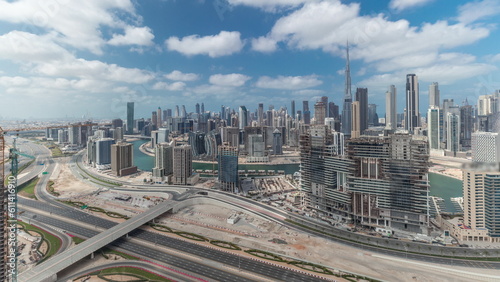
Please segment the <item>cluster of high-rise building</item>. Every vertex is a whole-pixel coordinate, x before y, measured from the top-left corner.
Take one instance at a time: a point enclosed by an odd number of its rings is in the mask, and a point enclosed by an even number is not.
[[[245,104],[235,108],[222,106],[219,112],[206,111],[203,103],[196,103],[194,112],[187,112],[185,105],[163,110],[159,107],[153,111],[150,118],[134,119],[134,102],[127,103],[127,122],[113,121],[114,134],[110,136],[105,131],[102,142],[112,142],[104,138],[113,138],[116,144],[124,132],[151,136],[151,147],[155,149],[156,161],[152,176],[178,184],[192,184],[192,159],[218,161],[218,180],[223,191],[239,192],[238,160],[244,157],[246,162],[267,162],[272,158],[297,149],[300,153],[302,178],[301,187],[306,192],[308,206],[324,214],[342,214],[361,224],[389,226],[394,228],[418,232],[426,232],[429,223],[428,186],[428,155],[465,156],[472,154],[472,158],[477,161],[500,162],[500,142],[496,131],[500,100],[500,91],[479,97],[477,107],[470,105],[466,99],[460,106],[452,99],[442,100],[438,82],[429,84],[429,109],[422,115],[420,111],[420,88],[417,74],[407,74],[404,92],[405,108],[397,112],[397,88],[391,84],[385,94],[385,117],[379,118],[376,104],[369,104],[369,89],[360,87],[351,90],[349,49],[347,45],[344,94],[342,110],[326,96],[321,97],[310,108],[309,101],[302,101],[301,109],[293,99],[288,108],[259,103],[254,111]],[[79,140],[77,129],[68,128],[68,140]],[[186,139],[178,144],[171,141],[180,135]]]

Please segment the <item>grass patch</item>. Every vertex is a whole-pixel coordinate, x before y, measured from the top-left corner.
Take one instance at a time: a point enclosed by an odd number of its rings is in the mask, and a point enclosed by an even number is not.
[[[219,247],[220,247],[233,250],[241,250],[241,248],[234,244],[230,242],[228,242],[217,240],[211,240],[210,243]]]
[[[18,222],[18,224],[22,226],[22,227],[26,232],[30,231],[34,231],[42,236],[43,240],[47,242],[49,247],[48,248],[47,252],[42,259],[37,263],[39,264],[47,259],[53,255],[58,251],[61,246],[61,240],[57,237],[55,235],[51,234],[46,231],[32,225],[27,224],[23,222]]]
[[[170,227],[163,225],[150,223],[149,225],[154,229],[158,231],[172,233],[173,231]]]
[[[245,252],[254,256],[258,256],[257,257],[269,260],[281,262],[287,262],[282,257],[269,252],[259,250],[255,249],[251,249],[249,250],[245,250]]]
[[[51,180],[50,179],[47,186],[47,190],[51,195],[58,196],[56,197],[60,196],[60,193],[59,193],[55,191],[53,186],[55,183]]]
[[[110,211],[106,211],[105,214],[110,217],[115,218],[121,218],[128,219],[129,217],[125,215],[115,212]]]
[[[203,236],[196,234],[188,232],[180,231],[176,231],[178,232],[173,232],[176,234],[182,237],[193,240],[197,241],[201,241],[204,242],[209,240]]]
[[[130,267],[118,267],[114,268],[109,268],[94,272],[88,275],[84,275],[78,279],[85,277],[91,276],[95,276],[106,281],[117,281],[110,278],[110,276],[117,275],[124,275],[129,276],[130,279],[125,280],[128,281],[144,281],[155,282],[174,281],[167,278],[162,277],[155,274],[147,271],[140,268]]]
[[[76,245],[81,243],[85,241],[86,240],[81,238],[74,236],[76,237],[72,237],[72,240]]]
[[[35,188],[38,182],[39,178],[37,177],[36,177],[31,180],[19,186],[18,187],[18,194],[24,197],[30,198],[32,199],[36,199],[35,192]]]
[[[332,275],[334,273],[325,267],[315,264],[306,262],[296,261],[292,261],[287,263],[294,265],[298,267],[306,270],[311,271],[318,273]]]

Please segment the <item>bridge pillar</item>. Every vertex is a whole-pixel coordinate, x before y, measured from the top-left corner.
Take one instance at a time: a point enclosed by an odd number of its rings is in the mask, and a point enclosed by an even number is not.
[[[93,251],[90,255],[90,259],[94,259],[94,255],[95,256]]]

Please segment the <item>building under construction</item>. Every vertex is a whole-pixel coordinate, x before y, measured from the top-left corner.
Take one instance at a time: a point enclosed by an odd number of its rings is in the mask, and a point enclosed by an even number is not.
[[[350,216],[351,212],[351,197],[346,185],[348,175],[352,173],[348,168],[354,165],[353,161],[342,155],[343,150],[338,150],[338,145],[343,143],[343,133],[334,134],[327,126],[321,125],[311,126],[309,133],[300,135],[301,177],[301,186],[306,195],[307,205],[321,212],[331,216],[335,214],[340,214],[344,216]]]
[[[308,198],[308,205],[319,212],[329,215],[339,214],[351,219],[356,223],[367,226],[382,226],[426,234],[429,223],[428,190],[428,149],[426,140],[406,134],[396,134],[378,137],[364,136],[347,141],[345,156],[332,151],[333,135],[328,129],[318,126],[313,126],[308,134],[303,134],[300,139],[301,151],[301,185]]]

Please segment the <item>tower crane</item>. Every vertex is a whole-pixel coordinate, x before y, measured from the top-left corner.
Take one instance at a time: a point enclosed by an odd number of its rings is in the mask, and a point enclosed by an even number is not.
[[[109,126],[109,123],[96,123],[89,121],[85,123],[63,125],[16,128],[9,128],[5,130],[0,126],[0,260],[0,281],[9,281],[13,282],[17,281],[17,230],[17,187],[18,165],[18,156],[22,156],[34,159],[35,157],[23,153],[17,150],[15,144],[16,138],[13,145],[9,151],[9,155],[11,163],[11,169],[12,175],[6,179],[4,170],[5,166],[5,135],[9,132],[16,132],[36,130],[41,130],[49,128],[62,128],[82,126]],[[12,255],[11,250],[14,250]]]
[[[8,179],[7,194],[7,201],[8,220],[9,226],[8,231],[13,232],[16,236],[9,235],[8,240],[9,252],[13,247],[14,251],[14,254],[12,258],[13,259],[9,258],[9,269],[8,273],[13,275],[9,276],[11,282],[17,282],[17,213],[17,176],[19,172],[19,165],[18,156],[26,157],[31,159],[35,159],[35,157],[21,152],[17,150],[16,145],[17,137],[13,137],[14,141],[12,143],[12,148],[9,149],[10,167],[12,174]]]

